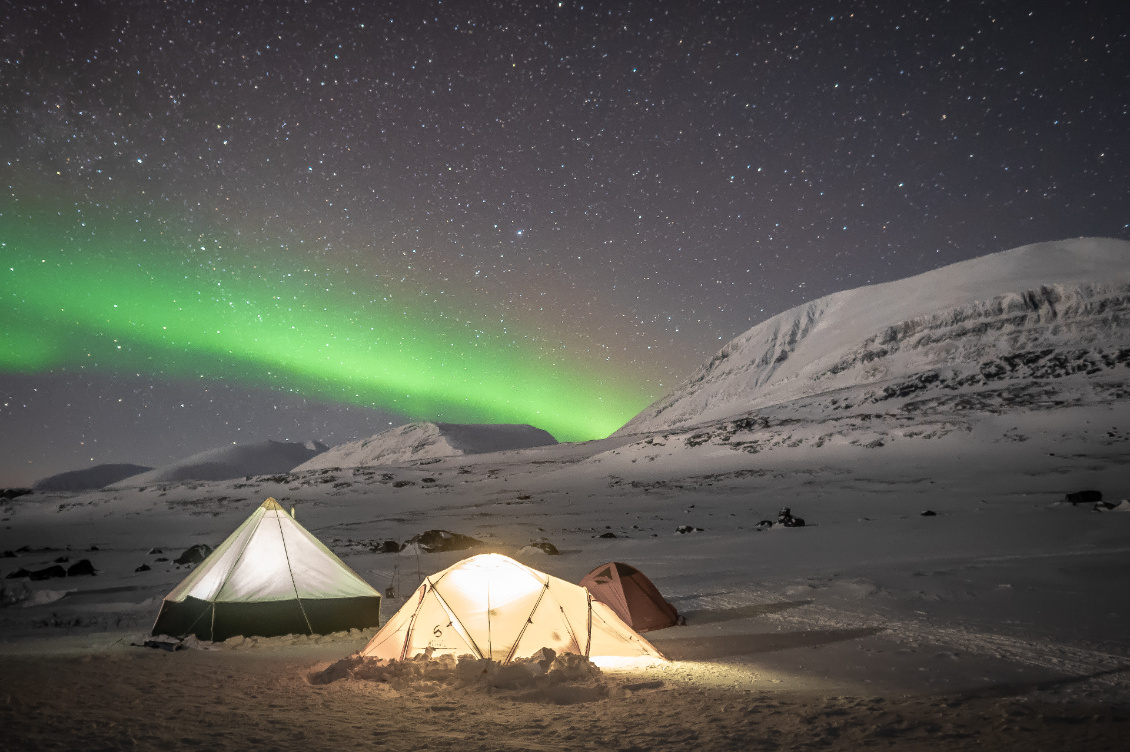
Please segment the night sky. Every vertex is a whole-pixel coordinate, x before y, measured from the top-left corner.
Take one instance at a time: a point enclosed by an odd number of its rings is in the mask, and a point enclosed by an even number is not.
[[[1130,3],[1110,2],[527,2],[78,2],[0,4],[0,487],[105,462],[160,464],[229,442],[318,439],[332,445],[412,420],[531,423],[571,441],[604,437],[678,383],[726,341],[782,310],[838,290],[887,281],[1022,244],[1085,235],[1130,238]]]

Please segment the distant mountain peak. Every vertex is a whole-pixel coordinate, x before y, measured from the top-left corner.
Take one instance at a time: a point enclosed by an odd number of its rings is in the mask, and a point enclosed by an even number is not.
[[[386,430],[373,436],[335,447],[295,469],[299,471],[337,467],[351,467],[398,464],[427,459],[523,449],[556,444],[556,439],[546,431],[526,424],[465,424],[418,422]]]

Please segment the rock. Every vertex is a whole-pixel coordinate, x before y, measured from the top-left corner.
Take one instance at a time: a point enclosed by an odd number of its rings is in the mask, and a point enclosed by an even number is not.
[[[142,565],[138,567],[133,571],[138,572],[150,571],[151,568],[146,564],[142,564]]]
[[[54,563],[60,564],[69,562],[69,556],[60,556],[54,560]]]
[[[158,548],[152,548],[148,551],[148,555],[158,555],[163,553],[162,549]]]
[[[68,577],[79,576],[92,576],[96,575],[96,571],[89,559],[83,559],[76,562],[69,567],[66,572]]]
[[[921,512],[921,516],[930,517],[937,516],[937,513],[928,509]]]
[[[61,565],[55,565],[44,569],[34,571],[29,573],[28,578],[33,581],[37,581],[67,577],[67,572]]]
[[[778,517],[778,523],[784,527],[801,527],[805,525],[805,522],[803,518],[795,517],[791,514],[790,508],[786,507],[780,510]]]
[[[212,551],[211,547],[205,544],[195,544],[184,551],[179,557],[173,561],[177,564],[197,564],[205,560]]]
[[[537,551],[549,555],[561,555],[556,546],[544,537],[537,541],[533,541],[528,545],[522,548],[519,553]]]
[[[9,573],[5,577],[5,579],[21,579],[30,577],[31,573],[29,570],[22,568]]]
[[[1102,501],[1102,495],[1101,491],[1095,490],[1085,490],[1066,494],[1065,501],[1075,505],[1081,503],[1093,503]]]
[[[444,530],[428,530],[407,540],[404,548],[415,544],[423,553],[430,553],[458,551],[485,545],[482,541],[472,537]]]
[[[695,532],[701,532],[704,530],[702,528],[689,525],[681,525],[676,528],[676,534],[687,534]]]
[[[606,539],[613,539],[617,538],[616,534],[612,532],[607,532],[596,537]]]
[[[761,531],[771,529],[775,523],[773,521],[765,519],[757,523],[754,530]]]
[[[377,553],[398,553],[402,548],[401,544],[394,540],[386,540],[378,545],[374,545],[371,549],[372,552]]]

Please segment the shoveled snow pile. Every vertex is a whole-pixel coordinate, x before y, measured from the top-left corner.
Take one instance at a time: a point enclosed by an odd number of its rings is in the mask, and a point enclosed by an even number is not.
[[[557,444],[556,439],[546,431],[526,424],[458,424],[421,422],[390,429],[366,439],[337,446],[298,467],[297,471],[321,469],[401,464],[419,460],[525,449]]]
[[[155,483],[189,481],[217,481],[289,472],[298,465],[326,451],[327,447],[319,442],[314,441],[302,443],[267,440],[261,443],[225,446],[199,453],[172,464],[129,477],[115,484],[118,488],[142,486]]]
[[[835,293],[779,314],[733,340],[671,394],[659,400],[617,432],[621,435],[685,428],[740,416],[771,407],[804,400],[808,407],[831,411],[884,403],[921,412],[980,410],[993,413],[1005,408],[1103,404],[1126,396],[1130,345],[1130,242],[1111,239],[1081,239],[1030,245],[960,263],[903,280]]]
[[[89,468],[61,473],[35,481],[34,489],[41,492],[74,492],[98,489],[136,475],[152,470],[151,467],[125,463],[127,464],[102,464]]]
[[[351,679],[385,684],[398,691],[419,690],[423,687],[460,692],[471,690],[485,691],[497,696],[500,692],[507,693],[512,700],[570,704],[597,700],[609,695],[601,670],[585,657],[572,654],[557,655],[552,649],[545,648],[530,658],[504,664],[467,655],[459,658],[449,655],[432,658],[421,655],[402,661],[365,658],[355,655],[335,662],[307,676],[307,681],[317,686],[345,679]]]

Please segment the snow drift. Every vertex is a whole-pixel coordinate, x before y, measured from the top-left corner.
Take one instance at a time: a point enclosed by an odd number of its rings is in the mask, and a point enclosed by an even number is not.
[[[619,435],[687,428],[805,399],[828,411],[896,399],[899,407],[925,410],[955,407],[995,412],[1004,408],[1096,404],[1126,396],[1130,351],[1130,242],[1110,239],[1079,239],[1030,245],[957,264],[898,281],[835,293],[781,313],[732,340],[684,383],[618,430]]]
[[[557,444],[556,439],[546,431],[524,424],[457,424],[424,422],[410,424],[385,431],[368,438],[337,446],[298,467],[297,471],[320,469],[399,464],[418,460],[524,449]]]

